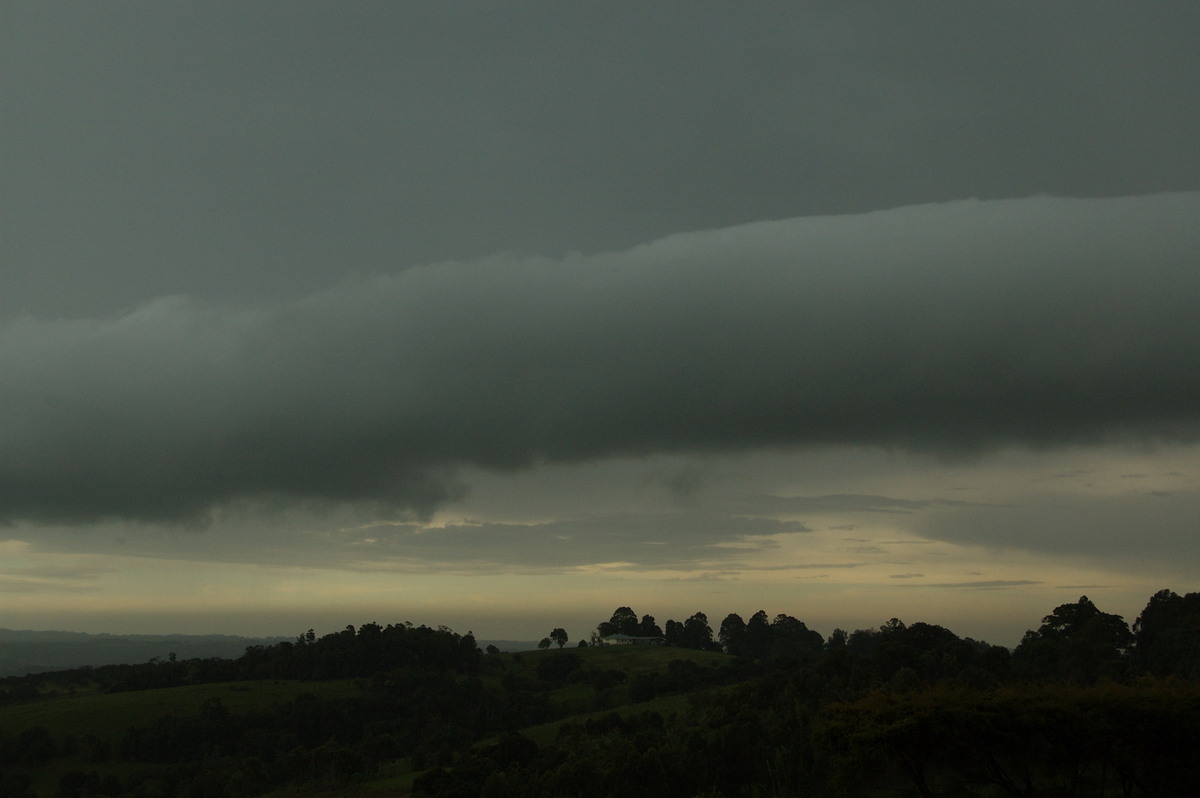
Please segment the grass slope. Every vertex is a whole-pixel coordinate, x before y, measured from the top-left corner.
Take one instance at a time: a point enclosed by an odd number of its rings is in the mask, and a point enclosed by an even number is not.
[[[352,680],[330,682],[276,681],[207,684],[108,694],[88,691],[66,691],[26,703],[0,707],[0,739],[15,738],[25,730],[38,727],[47,729],[58,745],[71,738],[82,741],[92,737],[116,751],[127,729],[148,724],[161,717],[195,715],[207,701],[218,700],[234,715],[268,708],[306,693],[331,698],[354,696],[360,690]],[[114,775],[123,777],[141,765],[123,761],[89,762],[82,749],[78,755],[58,757],[41,765],[26,768],[39,798],[57,796],[59,780],[63,774],[74,770],[95,771],[102,776]]]
[[[504,673],[536,680],[537,666],[546,659],[566,652],[578,655],[584,669],[622,671],[629,679],[642,674],[667,672],[672,661],[692,662],[702,666],[718,666],[730,660],[725,654],[680,648],[652,646],[608,646],[600,647],[553,649],[494,655],[486,661],[483,676],[485,680],[498,683]],[[629,702],[627,691],[619,688],[610,692],[610,707],[599,710],[591,709],[594,690],[587,684],[569,684],[550,691],[550,698],[554,705],[569,712],[572,707],[579,709],[555,721],[521,729],[520,733],[542,746],[552,744],[557,737],[559,728],[568,722],[581,722],[615,712],[623,716],[640,712],[654,711],[665,717],[685,710],[697,693],[667,695],[638,703]],[[398,772],[379,779],[341,787],[293,786],[271,793],[264,798],[403,798],[410,795],[417,772],[402,772],[403,763],[397,763]],[[495,740],[481,742],[484,746]]]
[[[196,685],[111,694],[84,689],[56,690],[50,673],[41,699],[0,707],[0,738],[14,738],[27,728],[43,727],[58,741],[94,737],[115,747],[130,726],[144,726],[161,717],[195,715],[207,701],[218,699],[231,714],[249,713],[287,702],[305,693],[324,698],[352,697],[361,691],[355,680],[322,682],[277,680]],[[620,671],[628,680],[643,674],[668,672],[672,662],[679,660],[711,668],[730,661],[722,654],[680,648],[618,646],[556,649],[486,656],[481,678],[496,685],[506,676],[538,682],[538,666],[549,658],[570,654],[580,658],[580,672]],[[613,711],[623,714],[654,710],[665,716],[686,709],[693,694],[666,695],[639,703],[630,702],[627,688],[621,684],[605,692],[605,708],[597,709],[597,690],[586,682],[570,682],[557,686],[545,685],[551,702],[564,716],[558,720],[520,730],[540,745],[552,744],[563,722],[584,720]],[[289,786],[269,794],[268,798],[378,798],[409,795],[416,774],[406,760],[398,760],[378,780],[335,787]],[[60,757],[33,772],[38,796],[54,796],[59,775],[74,768],[122,775],[128,763],[89,764],[81,757]]]
[[[147,724],[159,717],[174,715],[181,716],[195,714],[205,702],[217,699],[233,714],[249,712],[292,700],[298,695],[309,693],[323,697],[347,697],[360,692],[352,680],[330,682],[274,681],[195,685],[122,693],[76,692],[0,708],[0,728],[7,737],[31,727],[45,727],[56,738],[93,736],[114,744],[129,727]]]

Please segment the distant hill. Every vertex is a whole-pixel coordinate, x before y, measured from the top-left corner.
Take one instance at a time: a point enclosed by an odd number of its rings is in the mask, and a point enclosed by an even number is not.
[[[292,639],[288,637],[269,637],[257,638],[223,635],[123,635],[0,629],[0,677],[21,675],[89,666],[143,663],[155,658],[166,660],[173,654],[179,659],[208,658],[238,658],[251,646],[272,644]]]

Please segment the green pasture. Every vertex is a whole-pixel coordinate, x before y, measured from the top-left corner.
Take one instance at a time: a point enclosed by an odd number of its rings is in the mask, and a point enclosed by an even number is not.
[[[324,698],[349,698],[361,693],[360,682],[349,680],[327,682],[275,680],[197,685],[109,694],[87,688],[57,689],[51,681],[41,686],[41,698],[0,707],[0,738],[14,738],[26,729],[42,727],[60,744],[71,737],[78,741],[93,738],[116,748],[129,727],[145,726],[164,716],[182,717],[197,714],[205,703],[217,700],[232,714],[250,713],[286,703],[305,693]],[[562,723],[599,717],[613,710],[623,715],[651,710],[667,716],[687,709],[689,695],[667,695],[637,704],[630,703],[626,683],[604,690],[604,708],[598,708],[597,691],[585,676],[611,670],[623,672],[628,680],[642,674],[667,672],[672,661],[683,660],[708,668],[729,661],[724,654],[677,648],[617,646],[555,649],[496,655],[486,658],[481,676],[486,682],[500,681],[505,673],[538,683],[537,668],[545,659],[568,654],[578,656],[581,664],[575,677],[549,691],[550,700],[566,718],[521,730],[540,745],[553,743]],[[271,793],[268,798],[379,798],[409,795],[415,775],[407,760],[398,760],[373,781],[336,787],[296,784]],[[39,796],[53,796],[61,773],[75,768],[125,776],[133,764],[119,761],[88,762],[82,754],[63,756],[29,770]]]
[[[73,694],[60,694],[24,703],[0,707],[0,736],[12,736],[27,728],[43,726],[56,738],[94,736],[107,742],[116,742],[128,728],[147,724],[162,716],[196,714],[204,703],[217,699],[233,714],[251,712],[289,701],[304,693],[333,698],[354,696],[360,691],[352,680],[327,682],[277,681],[208,684],[119,693],[84,692]]]

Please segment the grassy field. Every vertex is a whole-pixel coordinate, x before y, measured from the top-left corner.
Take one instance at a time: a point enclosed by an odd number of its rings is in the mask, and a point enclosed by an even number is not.
[[[656,712],[665,717],[681,712],[688,708],[692,694],[678,694],[658,697],[641,703],[620,705],[610,709],[578,713],[559,720],[522,729],[520,733],[542,746],[553,744],[558,735],[560,727],[569,722],[581,722],[601,717],[613,712],[623,717],[633,714],[645,712]]]
[[[45,697],[32,702],[0,707],[0,738],[14,738],[27,728],[44,727],[60,745],[69,738],[81,741],[92,737],[115,749],[128,728],[148,724],[161,717],[194,715],[207,701],[219,700],[231,714],[247,713],[284,703],[306,693],[328,698],[349,697],[361,692],[353,680],[325,682],[301,681],[269,681],[196,685],[133,692],[107,693],[85,690],[59,692],[52,690]],[[61,774],[74,770],[95,771],[101,775],[126,776],[134,764],[120,761],[89,762],[82,752],[74,756],[62,756],[29,771],[37,794],[44,797],[55,795]]]
[[[248,713],[285,703],[305,693],[324,698],[353,697],[361,692],[360,682],[349,680],[323,682],[279,680],[195,685],[125,693],[105,693],[89,688],[57,689],[50,678],[38,700],[0,707],[0,738],[14,738],[26,729],[42,727],[60,744],[71,737],[78,741],[94,738],[116,749],[128,728],[148,725],[160,717],[195,715],[207,701],[218,700],[233,715]],[[679,648],[628,647],[570,648],[487,656],[481,675],[486,682],[497,683],[506,675],[537,682],[539,665],[549,659],[567,653],[580,657],[580,673],[621,671],[628,681],[642,674],[667,672],[672,661],[681,660],[709,668],[729,661],[725,655]],[[622,715],[651,710],[667,716],[688,708],[688,695],[670,695],[635,704],[629,701],[627,684],[621,683],[604,691],[605,709],[597,709],[597,689],[585,680],[571,679],[549,691],[550,703],[565,715],[562,719],[523,729],[522,733],[540,745],[553,743],[563,723],[602,715],[614,710]],[[410,794],[415,775],[406,759],[385,766],[380,779],[341,787],[289,786],[269,794],[269,798],[393,798]],[[77,769],[97,771],[101,775],[125,776],[132,764],[118,761],[87,762],[82,753],[77,756],[61,756],[32,771],[38,796],[54,796],[61,773]]]
[[[248,712],[289,701],[301,694],[309,693],[323,697],[347,697],[360,692],[352,680],[325,682],[297,681],[268,681],[184,686],[145,691],[117,693],[80,692],[73,694],[62,694],[32,702],[0,708],[0,734],[10,736],[27,728],[40,726],[49,730],[56,738],[93,736],[110,743],[116,742],[128,727],[143,725],[163,716],[195,714],[206,701],[217,699],[233,714]]]
[[[578,654],[583,668],[621,671],[631,678],[640,674],[666,672],[672,661],[681,660],[704,666],[717,666],[730,660],[723,654],[671,647],[611,646],[612,647],[564,648],[561,652]],[[521,729],[520,733],[542,746],[553,744],[562,725],[569,722],[582,722],[614,712],[623,716],[643,712],[657,712],[665,717],[687,710],[692,694],[679,694],[663,696],[639,703],[623,703],[628,691],[618,688],[611,692],[612,705],[610,709],[574,712],[558,720]],[[313,786],[295,786],[271,793],[265,798],[403,798],[410,795],[415,772],[399,772],[376,780],[338,788],[324,788]],[[545,658],[556,656],[560,650],[553,649],[499,655],[491,667],[485,667],[484,680],[499,679],[495,672],[503,670],[533,679],[538,666]],[[591,706],[594,689],[586,684],[569,684],[551,691],[551,701],[557,707],[569,711],[572,706]]]

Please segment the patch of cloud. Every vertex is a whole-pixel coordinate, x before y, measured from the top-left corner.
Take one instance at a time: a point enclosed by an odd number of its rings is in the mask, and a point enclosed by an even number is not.
[[[671,582],[706,582],[737,581],[739,571],[702,571],[684,576],[672,577],[667,577],[662,581]]]
[[[1010,588],[1043,584],[1043,582],[1036,580],[980,580],[976,581],[935,583],[921,583],[920,587],[981,590],[1006,589]]]
[[[655,473],[648,478],[648,482],[663,487],[679,502],[685,504],[690,504],[695,502],[699,495],[711,482],[712,476],[705,469],[695,466],[685,468],[678,468],[670,472]]]
[[[798,496],[755,495],[746,500],[762,512],[779,513],[817,513],[834,512],[911,514],[932,508],[958,505],[964,502],[939,499],[908,499],[888,496],[849,494],[827,494],[829,495]],[[852,524],[840,528],[854,530]]]
[[[694,568],[778,546],[773,537],[809,532],[803,524],[793,521],[687,513],[627,514],[526,524],[489,522],[454,523],[434,528],[414,523],[376,524],[366,529],[346,530],[343,545],[354,551],[354,556],[384,565],[389,562],[459,563],[536,568],[593,565],[620,555],[624,568]]]
[[[672,236],[621,252],[556,259],[503,256],[466,263],[448,262],[349,283],[296,299],[237,306],[169,296],[115,317],[74,319],[13,318],[0,326],[0,519],[58,521],[201,519],[234,500],[352,502],[425,517],[468,489],[456,477],[462,467],[504,470],[622,456],[840,444],[890,447],[955,455],[1015,444],[1045,447],[1125,436],[1194,440],[1200,419],[1200,379],[1196,361],[1200,192],[1095,200],[1046,198],[917,206],[853,216],[803,218]],[[763,498],[765,512],[831,509],[902,513],[931,504],[867,496]]]
[[[1200,555],[1200,538],[1196,534],[1196,518],[1200,516],[1200,494],[1178,491],[1166,495],[1144,493],[1085,496],[1065,495],[1033,496],[1018,504],[965,507],[921,517],[916,530],[929,539],[1001,549],[1014,549],[1084,558],[1115,559],[1128,566],[1195,562]]]
[[[0,568],[0,592],[18,593],[31,592],[91,592],[99,590],[99,586],[93,583],[104,574],[111,573],[111,569],[87,565],[46,565],[42,566],[21,566]]]

